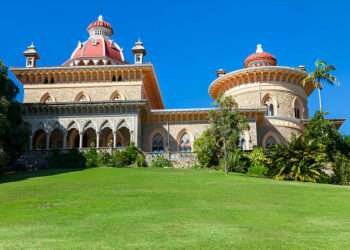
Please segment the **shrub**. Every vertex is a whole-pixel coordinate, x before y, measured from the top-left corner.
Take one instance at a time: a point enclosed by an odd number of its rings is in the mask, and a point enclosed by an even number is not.
[[[256,165],[251,165],[248,169],[247,174],[253,176],[265,176],[267,174],[268,170],[268,168],[263,165],[259,164],[254,164]]]
[[[100,152],[98,155],[98,165],[101,166],[101,165],[104,166],[109,166],[111,159],[111,154],[107,152]]]
[[[129,165],[135,162],[138,155],[140,153],[138,149],[135,145],[132,145],[134,144],[128,146],[123,150],[125,155],[125,156],[128,160],[128,164],[126,165]]]
[[[142,153],[138,153],[135,160],[135,166],[138,167],[146,167],[147,165],[145,158],[145,157]]]
[[[48,158],[48,164],[49,168],[84,168],[85,166],[86,160],[84,155],[77,150],[76,149],[72,149],[67,152],[62,152],[58,150],[56,150],[52,151]]]
[[[99,164],[99,154],[96,150],[95,148],[92,148],[85,152],[84,156],[86,160],[86,167],[90,168],[93,167],[97,167]]]
[[[215,137],[211,134],[209,130],[207,130],[203,132],[201,136],[196,139],[194,143],[194,151],[197,155],[198,162],[201,167],[208,168],[215,166],[218,166],[219,162],[219,157],[216,145]]]
[[[350,160],[345,156],[339,153],[335,156],[334,171],[334,173],[332,177],[332,182],[336,184],[345,185],[349,185],[350,183]]]
[[[124,150],[120,151],[114,151],[111,157],[110,167],[115,167],[119,168],[128,166],[129,164],[129,159],[127,153],[126,154]]]
[[[246,156],[243,151],[239,150],[234,150],[236,151],[230,152],[228,153],[227,160],[228,171],[233,172],[238,172],[243,173],[247,171],[247,167],[249,159]],[[220,163],[223,164],[223,162]]]
[[[165,157],[161,155],[159,156],[158,156],[151,161],[150,166],[150,167],[155,168],[168,168],[173,167],[173,165],[171,161],[165,158],[163,158]]]
[[[268,170],[267,166],[268,160],[263,149],[259,147],[255,148],[254,148],[252,152],[249,153],[249,155],[250,165],[248,169],[248,175],[257,176],[263,176],[267,174]]]

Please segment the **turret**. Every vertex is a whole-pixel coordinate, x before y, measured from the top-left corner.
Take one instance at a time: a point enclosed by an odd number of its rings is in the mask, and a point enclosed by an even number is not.
[[[137,64],[141,64],[143,63],[143,59],[146,54],[146,51],[143,45],[143,42],[139,39],[135,44],[133,48],[132,47],[132,51],[134,55],[134,63]]]
[[[36,67],[36,61],[40,58],[39,54],[36,49],[34,45],[34,43],[31,44],[31,45],[27,47],[27,48],[23,53],[23,54],[26,58],[26,66],[27,68],[31,68]]]

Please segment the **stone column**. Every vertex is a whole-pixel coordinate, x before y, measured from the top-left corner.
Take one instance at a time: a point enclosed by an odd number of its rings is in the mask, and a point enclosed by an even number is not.
[[[79,132],[79,149],[82,149],[83,143],[83,133],[81,132]]]
[[[46,135],[46,150],[49,150],[50,146],[49,148],[50,144],[50,133],[47,132]]]
[[[33,135],[30,135],[29,140],[29,151],[32,151],[33,149]]]
[[[63,135],[63,149],[66,149],[67,147],[67,137],[68,133],[66,131]]]
[[[113,132],[113,148],[116,148],[116,145],[117,141],[116,143],[117,137],[117,130],[116,130],[114,131]]]
[[[98,150],[100,143],[100,132],[97,132],[96,135],[96,147]]]

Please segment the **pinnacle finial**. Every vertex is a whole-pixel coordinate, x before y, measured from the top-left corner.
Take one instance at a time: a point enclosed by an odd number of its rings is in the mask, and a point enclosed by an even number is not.
[[[101,15],[98,16],[98,21],[103,21],[103,16]]]
[[[256,49],[256,53],[262,53],[263,51],[262,44],[257,44]]]

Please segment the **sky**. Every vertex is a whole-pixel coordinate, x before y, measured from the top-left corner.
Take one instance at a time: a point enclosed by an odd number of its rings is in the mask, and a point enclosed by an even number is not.
[[[269,52],[276,56],[279,65],[290,66],[306,65],[307,70],[312,70],[315,59],[322,59],[338,67],[334,73],[340,82],[340,87],[327,86],[322,92],[324,110],[328,112],[328,118],[344,118],[348,120],[341,128],[342,133],[350,134],[350,72],[349,68],[350,54],[350,1],[340,0],[274,0],[226,1],[222,0],[210,1],[191,0],[165,1],[143,0],[123,1],[116,0],[82,1],[32,1],[23,3],[16,1],[5,1],[1,4],[2,10],[1,19],[0,59],[10,67],[23,67],[25,61],[22,53],[33,40],[40,54],[39,66],[58,66],[68,59],[79,41],[85,41],[88,37],[86,30],[89,23],[97,19],[98,15],[102,14],[105,20],[112,24],[114,31],[113,39],[124,49],[124,55],[128,61],[133,62],[131,49],[136,39],[141,38],[147,50],[146,60],[154,64],[166,108],[189,108],[210,107],[214,101],[208,96],[208,87],[215,78],[215,71],[219,68],[231,71],[242,68],[244,59],[255,50],[256,44],[261,43],[265,51]],[[309,98],[309,108],[311,116],[319,107],[316,90]],[[23,100],[23,89],[17,99]]]

